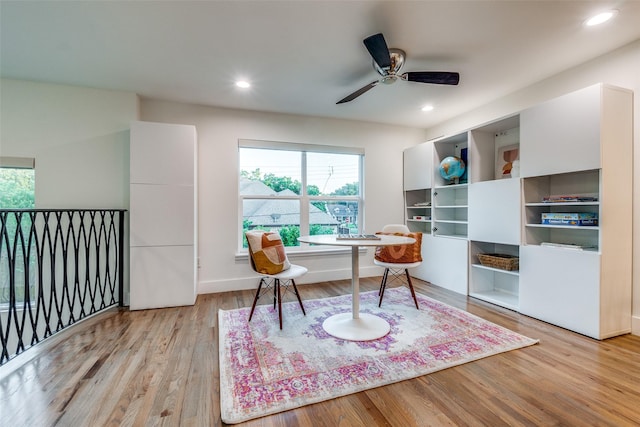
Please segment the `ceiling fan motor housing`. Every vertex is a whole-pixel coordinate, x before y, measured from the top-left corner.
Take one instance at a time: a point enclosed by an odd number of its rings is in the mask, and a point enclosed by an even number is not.
[[[374,59],[372,63],[374,67],[379,74],[384,77],[391,76],[395,76],[400,70],[404,64],[405,56],[405,52],[400,49],[389,49],[389,53],[391,65],[383,68],[378,65]],[[396,78],[391,79],[390,78],[388,82],[386,78],[381,82],[389,84],[395,82]]]

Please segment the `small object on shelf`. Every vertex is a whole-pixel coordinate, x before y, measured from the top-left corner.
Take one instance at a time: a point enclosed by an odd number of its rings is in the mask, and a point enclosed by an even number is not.
[[[513,162],[519,159],[519,143],[517,144],[513,144],[496,148],[496,179],[508,178],[512,177]],[[518,173],[519,175],[519,168]]]
[[[338,234],[336,238],[336,240],[381,240],[381,237],[374,234]]]
[[[503,254],[477,254],[478,258],[480,262],[483,266],[495,268],[510,271],[519,270],[519,257],[511,255]]]
[[[597,202],[599,198],[595,197],[587,196],[565,195],[561,195],[559,196],[555,196],[543,197],[542,202],[545,203],[557,203],[578,202]]]
[[[413,220],[420,220],[422,221],[431,220],[431,217],[429,216],[419,216],[415,215],[414,217],[413,215]]]
[[[541,224],[556,225],[585,226],[598,226],[598,213],[588,212],[585,213],[541,213]]]
[[[439,167],[440,175],[450,184],[456,183],[459,178],[463,176],[466,168],[464,161],[460,158],[455,156],[446,156],[442,161]]]
[[[512,178],[516,178],[520,176],[520,161],[518,160],[514,160],[513,162],[512,160],[511,176]]]
[[[431,206],[431,202],[419,202],[417,203],[416,203],[412,206],[419,207],[426,207]]]

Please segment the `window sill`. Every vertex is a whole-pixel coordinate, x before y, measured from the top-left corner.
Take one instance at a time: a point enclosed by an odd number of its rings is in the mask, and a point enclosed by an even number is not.
[[[287,257],[290,259],[325,256],[346,255],[351,254],[351,248],[338,247],[334,248],[322,248],[314,249],[296,247],[292,248],[286,248]],[[236,252],[235,257],[235,261],[248,261],[248,252]],[[359,247],[359,253],[366,253],[368,249],[367,247]]]

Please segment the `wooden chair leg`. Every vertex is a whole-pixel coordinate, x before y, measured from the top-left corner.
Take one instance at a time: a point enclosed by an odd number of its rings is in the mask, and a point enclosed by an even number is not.
[[[291,278],[291,283],[292,283],[295,294],[298,300],[304,316],[306,316],[306,313],[297,288],[294,280],[292,279]]]
[[[281,330],[282,328],[282,315],[281,300],[280,283],[279,279],[275,279],[275,285],[274,285],[277,289],[278,310],[279,320],[279,324]]]
[[[415,303],[417,309],[419,310],[419,308],[416,295],[412,283],[411,278],[409,274],[408,269],[405,269],[405,272],[410,290]]]
[[[250,315],[248,321],[251,321],[255,308],[258,298],[259,298],[261,289],[263,284],[265,280],[264,278],[261,278],[252,306],[250,313]]]
[[[380,297],[379,300],[379,307],[381,307],[381,305],[388,277],[389,271],[388,267],[387,269],[386,267],[383,277],[381,285],[379,292]]]

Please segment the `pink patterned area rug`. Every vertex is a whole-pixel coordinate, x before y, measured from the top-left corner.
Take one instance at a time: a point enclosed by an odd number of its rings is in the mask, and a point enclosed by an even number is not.
[[[251,322],[247,322],[250,308],[219,311],[219,329],[221,415],[224,422],[232,424],[412,378],[500,353],[532,345],[538,342],[480,318],[417,293],[420,310],[416,309],[408,289],[401,287],[386,290],[382,308],[377,307],[377,291],[361,293],[360,311],[377,315],[388,321],[391,326],[390,334],[374,341],[358,342],[347,341],[330,336],[322,328],[323,321],[333,314],[351,311],[351,295],[303,301],[307,315],[303,316],[297,301],[283,304],[283,330],[279,329],[277,313],[271,304],[257,306]]]

